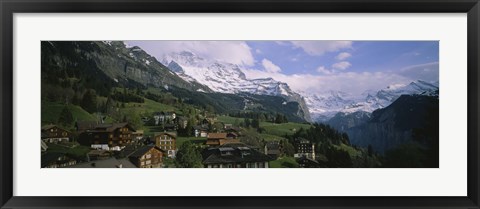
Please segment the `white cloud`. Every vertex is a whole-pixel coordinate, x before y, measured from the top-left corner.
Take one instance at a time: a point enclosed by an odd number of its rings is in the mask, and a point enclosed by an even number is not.
[[[262,54],[262,51],[260,49],[256,49],[255,52],[258,54]]]
[[[415,80],[423,80],[429,82],[436,82],[439,78],[438,70],[439,62],[433,62],[417,65],[409,66],[397,71],[365,72],[351,72],[337,71],[334,69],[329,69],[324,66],[320,66],[315,70],[321,73],[320,75],[304,74],[299,74],[287,75],[280,73],[274,73],[258,70],[248,69],[250,70],[243,70],[247,78],[263,78],[270,77],[276,80],[287,83],[294,91],[298,91],[314,93],[320,93],[332,90],[347,92],[355,96],[358,96],[368,90],[379,90],[385,88],[390,85],[399,84],[407,84]]]
[[[434,82],[439,80],[439,62],[433,62],[431,63],[427,63],[418,65],[414,65],[406,67],[400,70],[398,73],[399,74],[406,77],[413,79],[418,80],[418,79],[431,82]]]
[[[343,53],[339,53],[335,58],[335,59],[340,60],[344,60],[352,56],[350,55],[352,54],[345,52],[341,52]]]
[[[248,69],[250,70],[243,70],[247,78],[251,79],[258,78],[263,78],[270,77],[276,80],[287,83],[294,91],[299,91],[313,93],[320,93],[332,90],[348,92],[354,95],[359,95],[367,90],[380,90],[394,83],[407,83],[413,80],[391,72],[347,72],[333,73],[321,75],[303,74],[286,75],[281,73],[272,73],[264,71]]]
[[[264,68],[266,72],[272,73],[276,73],[281,72],[281,68],[273,63],[269,60],[267,59],[263,59],[262,61],[262,65]]]
[[[318,72],[324,74],[328,74],[326,75],[331,74],[333,73],[333,71],[328,69],[324,66],[320,66],[315,70]]]
[[[148,53],[160,59],[166,54],[173,52],[190,51],[206,59],[213,59],[240,65],[248,66],[252,66],[256,63],[251,49],[246,42],[240,41],[126,41],[126,44],[133,46],[139,46]]]
[[[332,68],[340,70],[344,70],[350,67],[351,67],[351,63],[350,63],[346,61],[341,61],[343,62],[334,63],[332,66]]]
[[[314,56],[318,56],[322,55],[327,52],[333,52],[338,51],[345,48],[351,48],[353,42],[351,41],[291,41],[291,44],[296,48],[301,48],[308,54]]]

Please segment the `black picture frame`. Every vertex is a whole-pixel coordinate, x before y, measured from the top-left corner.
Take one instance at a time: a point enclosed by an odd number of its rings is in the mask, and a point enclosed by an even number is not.
[[[0,150],[0,202],[1,208],[188,208],[375,208],[479,208],[479,153],[480,149],[478,141],[479,133],[478,119],[479,113],[478,99],[479,89],[479,63],[480,57],[479,48],[479,22],[480,5],[478,0],[335,0],[232,0],[228,1],[215,0],[103,0],[0,0],[1,16],[1,53],[0,60],[1,66],[0,83],[0,112],[1,122],[0,133],[1,137]],[[120,13],[138,13],[199,13],[203,12],[224,13],[256,13],[260,12],[271,13],[289,12],[296,13],[459,13],[468,13],[468,195],[464,197],[307,197],[151,197],[29,197],[13,196],[13,154],[12,150],[13,140],[13,75],[13,14],[18,13]]]

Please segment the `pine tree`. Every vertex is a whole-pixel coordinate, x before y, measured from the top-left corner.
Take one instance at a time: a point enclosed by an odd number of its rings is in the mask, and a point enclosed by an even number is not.
[[[58,121],[59,124],[65,127],[68,127],[73,124],[74,120],[73,115],[68,106],[64,106],[64,107],[61,113],[60,114]]]
[[[251,123],[250,124],[250,120],[247,118],[244,119],[245,127],[248,128],[249,128]]]
[[[257,130],[260,126],[259,125],[259,120],[257,119],[253,119],[251,123],[252,128],[257,128]]]
[[[176,155],[176,163],[177,167],[184,168],[199,168],[203,167],[202,163],[202,159],[200,151],[195,146],[192,142],[188,141],[188,142],[183,143],[180,147]]]
[[[92,113],[96,112],[97,106],[97,99],[96,94],[94,90],[88,89],[83,96],[81,103],[81,107],[87,111],[87,112]]]

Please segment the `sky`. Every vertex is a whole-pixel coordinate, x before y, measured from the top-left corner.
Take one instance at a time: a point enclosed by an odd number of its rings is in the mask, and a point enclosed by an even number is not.
[[[317,93],[333,90],[356,94],[360,94],[367,90],[377,90],[385,88],[389,85],[404,84],[417,80],[422,80],[436,83],[439,79],[439,41],[433,41],[126,41],[127,46],[138,46],[159,60],[166,54],[173,52],[190,51],[203,58],[223,61],[239,65],[248,78],[263,78],[270,77],[276,80],[288,83],[293,90],[306,92]]]

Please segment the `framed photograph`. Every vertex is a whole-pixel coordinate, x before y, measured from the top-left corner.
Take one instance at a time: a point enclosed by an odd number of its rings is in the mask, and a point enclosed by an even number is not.
[[[213,207],[226,208],[479,208],[478,114],[479,0],[453,1],[299,1],[158,1],[2,1],[1,111],[0,208],[209,208]]]

